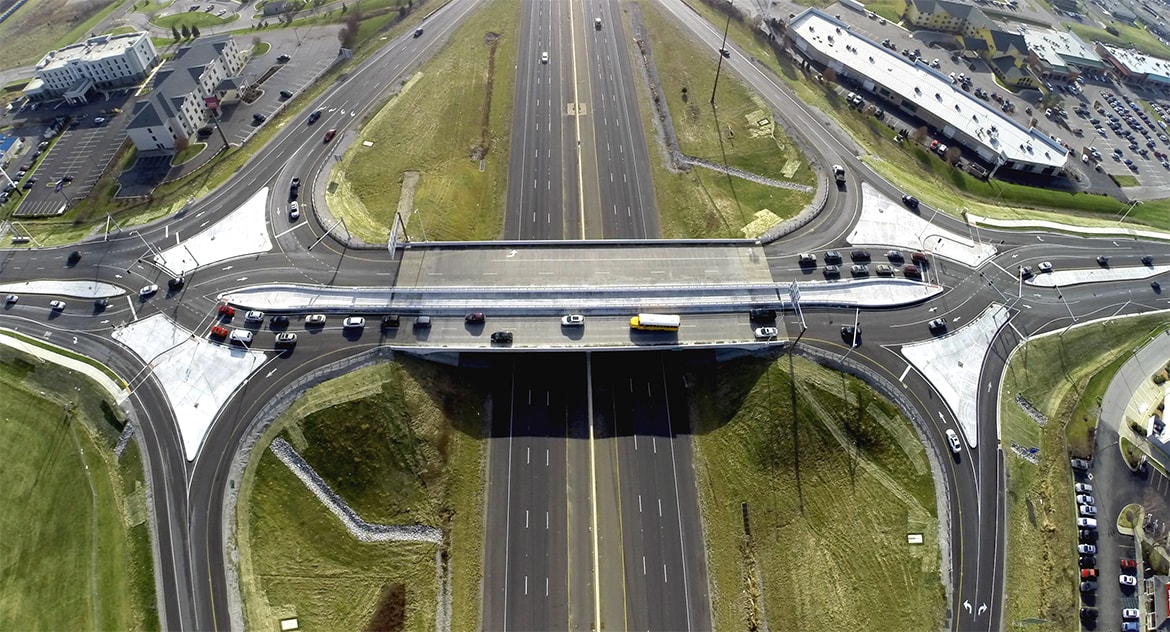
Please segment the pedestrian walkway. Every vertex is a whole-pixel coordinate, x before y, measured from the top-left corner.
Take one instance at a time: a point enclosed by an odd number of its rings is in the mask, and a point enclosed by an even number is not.
[[[1129,425],[1129,421],[1135,421],[1144,426],[1150,416],[1158,412],[1155,407],[1167,397],[1166,385],[1156,385],[1151,378],[1164,368],[1170,360],[1170,332],[1154,335],[1120,367],[1108,386],[1101,401],[1101,422],[1116,431],[1118,435],[1132,441],[1152,458],[1157,460],[1163,465],[1163,469],[1170,469],[1170,453],[1165,451],[1166,444],[1157,440],[1147,441],[1145,437],[1138,436]]]
[[[115,285],[99,282],[86,281],[41,280],[16,283],[8,283],[0,284],[0,294],[26,294],[49,295],[94,299],[101,298],[113,298],[125,294],[125,290]]]
[[[205,338],[195,336],[163,314],[157,314],[116,329],[111,336],[133,351],[140,358],[162,387],[178,425],[187,460],[194,460],[211,425],[220,410],[230,397],[267,358],[265,353],[238,346],[212,343]],[[136,376],[131,383],[139,383],[146,376]]]
[[[1004,228],[1016,230],[1026,230],[1031,229],[1047,232],[1059,232],[1101,237],[1118,236],[1166,241],[1170,239],[1170,233],[1151,229],[1139,229],[1126,226],[1080,226],[1038,219],[1013,220],[983,217],[968,212],[966,216],[969,223],[997,228]]]
[[[1170,265],[1154,266],[1101,267],[1067,270],[1054,270],[1049,273],[1039,274],[1025,281],[1027,285],[1050,288],[1063,287],[1078,284],[1098,282],[1127,281],[1152,278],[1170,271]]]
[[[903,345],[900,352],[935,388],[954,414],[957,422],[971,448],[977,447],[977,399],[980,392],[991,393],[991,384],[982,390],[979,381],[984,359],[996,334],[1008,321],[1010,314],[1005,306],[993,303],[977,318],[947,335],[922,342]]]
[[[900,202],[892,200],[866,183],[862,183],[862,209],[858,221],[846,239],[853,245],[873,245],[900,249],[925,251],[976,268],[996,254],[995,247],[967,236],[956,234],[936,226],[931,221],[933,214],[926,218],[905,208]]]
[[[110,394],[119,405],[130,393],[119,384],[112,380],[109,375],[91,364],[46,348],[40,344],[32,344],[15,336],[16,332],[6,328],[0,328],[0,344],[85,375]]]
[[[267,252],[273,248],[266,219],[268,187],[263,187],[243,204],[222,219],[196,235],[156,255],[153,260],[159,266],[175,275],[180,276],[199,268],[246,255]]]

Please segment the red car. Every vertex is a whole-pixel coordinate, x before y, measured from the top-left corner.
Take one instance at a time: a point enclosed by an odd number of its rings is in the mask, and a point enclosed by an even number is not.
[[[1132,572],[1137,570],[1137,563],[1135,559],[1122,559],[1120,562],[1121,569]]]
[[[1092,580],[1097,578],[1097,573],[1096,569],[1081,569],[1081,576],[1082,580]]]
[[[217,308],[217,313],[221,316],[226,319],[230,319],[234,316],[235,312],[235,308],[227,304],[220,304]]]
[[[912,261],[919,263],[927,263],[928,261],[927,255],[923,252],[917,251],[912,254]]]
[[[223,339],[227,337],[229,333],[228,329],[220,325],[216,325],[211,328],[210,335],[212,337]]]
[[[938,149],[940,143],[938,139],[932,141],[930,145],[930,150],[935,151]]]
[[[903,268],[903,272],[906,277],[918,278],[922,275],[916,265],[910,264],[906,264]]]
[[[335,136],[338,130],[334,129],[329,129],[324,135],[324,142],[327,143],[331,141]]]

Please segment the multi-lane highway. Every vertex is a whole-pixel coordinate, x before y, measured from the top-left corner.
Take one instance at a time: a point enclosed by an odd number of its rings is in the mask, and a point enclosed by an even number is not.
[[[499,383],[490,452],[484,629],[704,629],[710,625],[702,542],[684,413],[685,391],[674,366],[653,353],[636,357],[581,353],[508,358],[508,381]],[[239,483],[231,478],[232,459],[266,401],[310,371],[382,344],[376,331],[347,340],[334,328],[303,338],[297,349],[274,360],[275,371],[256,374],[221,411],[196,461],[188,463],[163,391],[140,362],[108,339],[111,327],[161,311],[195,332],[206,329],[217,294],[245,283],[296,282],[347,285],[393,285],[395,265],[385,251],[350,251],[329,240],[309,250],[325,230],[311,215],[294,229],[285,216],[288,182],[298,176],[310,187],[337,147],[321,143],[321,131],[336,126],[344,137],[394,81],[438,49],[478,0],[454,0],[428,18],[425,37],[396,39],[306,107],[326,112],[315,126],[288,124],[231,180],[178,217],[81,247],[82,259],[70,267],[64,250],[8,251],[0,263],[0,280],[97,279],[134,290],[167,275],[138,261],[149,254],[145,245],[173,242],[172,232],[192,235],[266,185],[272,187],[268,218],[278,247],[272,253],[195,271],[182,291],[145,302],[116,300],[102,313],[75,305],[48,320],[47,298],[26,296],[0,319],[25,331],[78,332],[73,348],[108,363],[132,381],[152,491],[163,627],[170,629],[226,629],[233,626],[225,563],[224,496]],[[992,631],[1000,627],[1004,586],[1003,465],[996,435],[996,391],[1008,353],[1022,337],[1067,326],[1072,320],[1153,310],[1166,304],[1144,280],[1047,289],[1018,286],[1015,267],[1049,259],[1059,268],[1090,267],[1096,254],[1109,252],[1119,266],[1149,254],[1164,260],[1168,250],[1145,242],[984,231],[981,239],[996,243],[1000,254],[978,270],[939,258],[929,272],[948,292],[917,307],[864,313],[865,343],[851,355],[907,394],[942,464],[950,507],[952,587],[949,628]],[[654,237],[658,234],[648,158],[617,6],[608,2],[558,3],[538,1],[524,4],[505,234],[515,238]],[[726,65],[786,117],[818,164],[846,163],[851,181],[844,191],[831,190],[821,217],[767,250],[777,283],[801,277],[793,252],[841,246],[859,211],[861,179],[895,200],[900,193],[867,171],[844,136],[734,49]],[[925,321],[938,316],[969,320],[992,302],[1011,305],[1012,320],[999,333],[983,367],[978,403],[978,446],[952,459],[941,436],[956,421],[933,388],[896,353],[899,345],[926,337]],[[805,312],[810,329],[800,342],[844,353],[836,328],[852,314],[828,309]],[[721,33],[678,4],[665,4],[715,54]],[[938,226],[965,235],[965,226],[940,214]]]

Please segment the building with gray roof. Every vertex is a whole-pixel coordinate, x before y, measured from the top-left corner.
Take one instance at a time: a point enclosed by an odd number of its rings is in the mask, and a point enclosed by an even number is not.
[[[792,48],[814,62],[854,80],[866,90],[877,95],[934,128],[953,145],[961,146],[995,169],[1002,168],[1020,172],[1054,176],[1061,173],[1068,156],[1067,149],[1050,136],[1034,128],[1026,127],[952,83],[949,78],[923,61],[911,62],[864,37],[850,31],[849,25],[818,9],[809,8],[790,21],[787,32]]]
[[[126,133],[140,151],[176,149],[209,120],[209,103],[218,104],[229,92],[234,93],[237,83],[235,78],[242,70],[247,60],[246,54],[240,51],[232,37],[224,34],[211,37],[198,39],[180,48],[173,59],[156,74],[154,87],[149,94],[135,104]]]

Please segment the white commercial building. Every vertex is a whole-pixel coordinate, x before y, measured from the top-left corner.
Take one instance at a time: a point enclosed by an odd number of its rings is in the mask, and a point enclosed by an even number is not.
[[[868,39],[850,31],[849,25],[818,9],[810,8],[798,15],[789,24],[787,34],[794,48],[807,58],[834,71],[838,76],[851,78],[868,91],[879,96],[936,129],[954,145],[961,145],[992,167],[1042,175],[1060,175],[1069,154],[1065,147],[1043,132],[1022,125],[999,111],[993,104],[979,99],[952,83],[948,76],[931,67],[923,60],[912,62]]]
[[[1030,63],[1037,75],[1044,79],[1054,77],[1062,79],[1074,79],[1085,72],[1103,73],[1107,67],[1104,61],[1096,51],[1072,32],[1047,29],[1029,28],[1023,34],[1028,47]]]
[[[229,92],[235,94],[237,82],[234,78],[242,71],[248,56],[239,49],[231,36],[226,34],[197,40],[179,49],[171,62],[157,73],[154,89],[135,104],[127,134],[140,151],[170,150],[188,139],[209,120],[208,100],[215,104],[221,102]]]
[[[47,53],[35,66],[35,78],[22,90],[31,102],[63,97],[71,103],[84,103],[92,90],[105,90],[132,85],[141,81],[158,62],[158,53],[146,31],[121,35],[103,35]]]
[[[1113,68],[1124,82],[1152,87],[1157,87],[1163,90],[1170,90],[1170,61],[1147,55],[1138,51],[1097,43],[1097,51]]]

